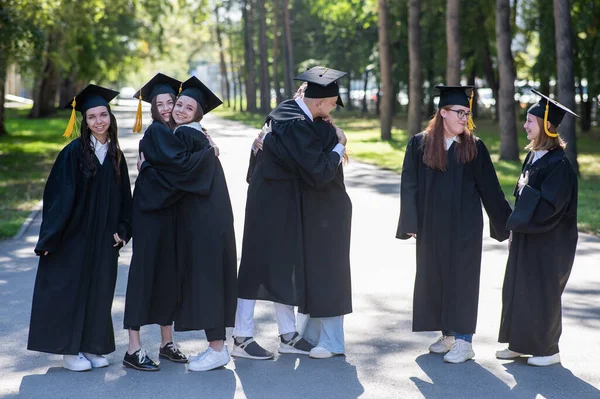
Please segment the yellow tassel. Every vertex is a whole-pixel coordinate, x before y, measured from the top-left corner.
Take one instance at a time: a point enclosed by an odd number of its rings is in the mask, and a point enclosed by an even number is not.
[[[76,108],[76,103],[75,96],[71,104],[72,108],[72,112],[67,126],[64,132],[63,137],[67,138],[71,136],[75,127],[76,119],[76,113],[75,106]]]
[[[550,137],[557,137],[558,135],[558,133],[553,133],[549,132],[547,125],[548,125],[548,121],[549,105],[549,101],[547,101],[547,102],[544,115],[544,122],[543,122],[545,133]]]
[[[139,98],[138,107],[137,106],[136,116],[133,128],[133,132],[136,133],[141,133],[142,129],[142,97],[140,92]]]
[[[476,126],[474,123],[472,116],[472,106],[474,95],[474,89],[470,96],[469,100],[470,110],[471,114],[469,115],[468,122],[468,127],[469,131],[473,131],[474,130]]]
[[[178,95],[181,93],[182,89],[182,83],[180,83],[180,86],[178,91]]]

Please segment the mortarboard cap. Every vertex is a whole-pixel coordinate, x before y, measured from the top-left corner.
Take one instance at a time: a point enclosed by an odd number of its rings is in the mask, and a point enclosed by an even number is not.
[[[344,72],[329,68],[317,66],[306,71],[294,78],[296,80],[308,82],[304,95],[308,98],[321,98],[338,97],[337,101],[337,105],[343,107],[344,105],[339,93],[339,86],[337,81],[348,74]]]
[[[187,96],[192,98],[197,101],[202,108],[204,114],[206,114],[223,103],[209,88],[196,77],[192,75],[189,79],[182,83],[182,89],[179,95],[182,96]]]
[[[440,97],[438,105],[439,108],[449,105],[458,105],[468,107],[472,113],[472,103],[474,95],[474,86],[447,86],[439,84],[434,87],[434,96],[438,96]],[[472,115],[470,115],[468,119],[468,129],[472,131],[475,127],[474,123],[472,119]]]
[[[542,97],[538,103],[530,107],[528,111],[531,114],[544,120],[544,129],[546,134],[551,137],[557,137],[558,133],[552,133],[548,131],[546,122],[549,122],[556,127],[558,127],[562,121],[565,114],[569,113],[578,118],[580,117],[569,109],[556,101],[551,99],[547,96],[542,94],[534,89],[530,89],[533,93]]]
[[[63,137],[70,137],[74,129],[76,119],[75,112],[78,111],[83,115],[89,109],[99,106],[106,106],[110,112],[109,102],[116,97],[119,93],[116,91],[100,86],[90,84],[75,96],[73,100],[64,106],[65,109],[72,109],[71,116]]]
[[[180,89],[182,82],[178,80],[161,73],[158,73],[139,90],[133,97],[139,99],[133,131],[135,133],[140,133],[142,129],[142,107],[141,102],[144,101],[150,103],[154,97],[160,94],[170,94],[177,95]]]

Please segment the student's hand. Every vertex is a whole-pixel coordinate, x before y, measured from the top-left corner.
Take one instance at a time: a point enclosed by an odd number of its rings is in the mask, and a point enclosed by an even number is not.
[[[43,255],[46,256],[49,254],[48,250],[47,252],[46,250]]]
[[[347,139],[342,129],[334,125],[336,132],[336,134],[338,138],[338,142],[343,145],[345,146],[347,143]]]
[[[331,115],[326,115],[328,116],[322,117],[322,120],[328,123],[333,124],[333,120]]]
[[[114,239],[116,243],[112,246],[115,247],[117,247],[121,245],[121,246],[125,246],[126,242],[119,237],[118,233],[114,233],[113,236]]]
[[[293,99],[299,98],[303,99],[307,85],[307,84],[305,81],[299,88],[293,97]]]
[[[207,134],[206,136],[211,146],[212,147],[213,147],[215,154],[217,157],[221,154],[220,153],[219,149],[216,144],[213,140],[211,136]]]
[[[144,161],[145,163],[145,158],[143,152],[140,152],[139,157],[138,155],[137,168],[137,169],[139,173],[141,167],[143,163]]]
[[[417,234],[415,233],[407,233],[409,236],[416,239],[417,238]]]
[[[522,175],[521,173],[518,183],[518,188],[519,194],[523,188],[528,184],[529,172],[530,171],[525,171]]]
[[[257,151],[259,151],[263,149],[263,141],[261,135],[262,131],[255,140],[254,140],[252,149],[253,148]]]

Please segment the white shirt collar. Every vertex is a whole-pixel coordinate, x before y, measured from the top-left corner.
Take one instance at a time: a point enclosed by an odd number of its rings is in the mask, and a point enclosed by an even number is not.
[[[108,148],[109,140],[108,140],[103,144],[98,141],[96,137],[92,134],[91,133],[90,138],[91,142],[94,148],[94,151],[96,156],[102,165],[104,161],[108,151]]]
[[[311,121],[314,121],[314,119],[310,111],[307,106],[304,102],[302,98],[299,97],[295,99],[296,103],[300,106],[300,108],[304,111]]]
[[[458,135],[456,135],[450,138],[445,138],[445,149],[448,150],[451,146],[453,142],[460,142],[460,139]]]
[[[540,159],[541,158],[546,154],[549,152],[546,150],[540,150],[538,151],[534,151],[533,158],[531,163],[533,163]]]
[[[173,131],[174,134],[176,130],[181,127],[190,127],[199,131],[205,134],[199,122],[190,122],[192,123],[184,124],[180,125],[176,127]]]

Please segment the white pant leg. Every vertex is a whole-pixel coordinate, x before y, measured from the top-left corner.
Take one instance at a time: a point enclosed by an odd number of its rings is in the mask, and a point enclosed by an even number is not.
[[[343,316],[334,316],[336,317],[316,318],[310,318],[307,323],[302,335],[309,343],[316,346],[320,346],[335,354],[341,354],[345,353],[345,342],[343,326]]]
[[[235,322],[235,326],[233,332],[233,336],[238,337],[254,337],[254,312],[256,301],[246,299],[238,298],[237,303],[236,315]]]
[[[281,304],[274,302],[274,306],[276,314],[277,321],[279,333],[281,335],[289,333],[296,332],[296,323],[294,310],[294,306]]]

